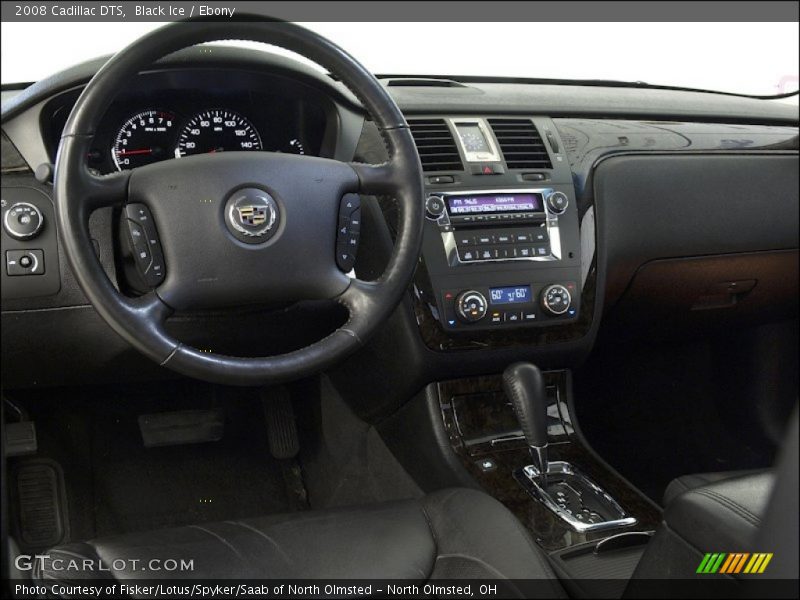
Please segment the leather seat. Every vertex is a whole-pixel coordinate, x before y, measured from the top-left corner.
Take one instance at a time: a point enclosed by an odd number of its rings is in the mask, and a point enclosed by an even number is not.
[[[49,560],[38,563],[33,577],[43,582],[68,582],[86,578],[139,579],[191,578],[200,579],[402,579],[418,581],[452,578],[533,579],[550,581],[545,585],[538,581],[537,589],[552,597],[565,595],[546,559],[522,525],[502,504],[480,491],[449,488],[416,500],[400,501],[359,508],[304,512],[122,535],[52,548]],[[193,570],[186,572],[151,571],[143,573],[140,568],[153,559],[193,560]],[[123,564],[132,566],[110,571],[98,569]],[[63,569],[67,564],[75,564],[75,570]]]
[[[753,475],[764,472],[763,470],[738,470],[734,471],[713,472],[683,475],[671,481],[668,485],[664,493],[663,500],[663,505],[667,506],[679,495],[685,492],[710,484],[725,480],[749,475]]]

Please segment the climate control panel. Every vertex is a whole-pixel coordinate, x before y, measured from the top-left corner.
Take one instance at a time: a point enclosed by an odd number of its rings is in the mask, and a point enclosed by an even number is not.
[[[454,331],[463,330],[491,329],[518,326],[532,326],[551,325],[561,322],[568,322],[577,318],[579,313],[578,298],[575,281],[550,283],[528,283],[517,285],[503,285],[460,290],[455,289],[443,290],[442,299],[443,314],[441,321],[445,329]]]

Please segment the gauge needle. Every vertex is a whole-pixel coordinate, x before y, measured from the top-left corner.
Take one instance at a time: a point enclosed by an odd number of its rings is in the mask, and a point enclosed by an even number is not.
[[[117,155],[121,156],[140,155],[145,154],[149,154],[153,153],[153,148],[148,148],[146,149],[124,150],[118,151]]]

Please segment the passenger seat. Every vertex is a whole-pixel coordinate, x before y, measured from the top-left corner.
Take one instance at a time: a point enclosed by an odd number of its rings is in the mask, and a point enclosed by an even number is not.
[[[683,475],[670,482],[665,491],[663,497],[663,506],[667,506],[679,495],[690,490],[721,481],[749,475],[756,475],[767,470],[745,470],[714,472]]]

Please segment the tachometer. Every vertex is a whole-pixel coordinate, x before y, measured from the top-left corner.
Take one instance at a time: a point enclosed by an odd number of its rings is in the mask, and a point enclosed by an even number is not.
[[[191,119],[178,136],[178,143],[174,153],[176,157],[205,153],[212,153],[224,151],[237,151],[262,150],[261,138],[252,124],[244,117],[232,111],[221,109],[213,109],[198,114]]]
[[[169,158],[169,150],[174,142],[174,131],[175,115],[169,112],[154,110],[148,110],[134,115],[124,123],[115,137],[112,149],[112,160],[118,170],[134,168]]]

